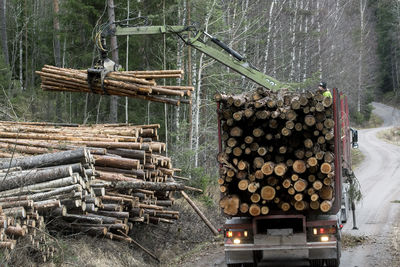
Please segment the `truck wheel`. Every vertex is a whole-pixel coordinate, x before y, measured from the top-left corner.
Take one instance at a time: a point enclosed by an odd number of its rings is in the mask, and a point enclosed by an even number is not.
[[[324,263],[324,260],[320,259],[313,259],[315,260],[310,260],[310,267],[322,267]]]
[[[326,262],[326,266],[329,267],[339,267],[339,261],[336,259],[327,259]]]
[[[254,263],[241,263],[237,264],[227,264],[228,267],[254,267],[258,266]]]

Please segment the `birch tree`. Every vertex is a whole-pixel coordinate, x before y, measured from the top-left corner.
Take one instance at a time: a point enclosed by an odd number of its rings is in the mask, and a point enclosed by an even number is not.
[[[194,134],[195,148],[194,166],[197,168],[199,165],[199,155],[200,137],[200,133],[199,129],[200,123],[200,117],[201,95],[202,77],[203,71],[206,66],[203,61],[204,61],[205,54],[201,52],[198,66],[197,79],[196,87],[195,102],[195,119],[194,126],[195,124]],[[207,9],[207,14],[204,20],[204,28],[207,33],[210,21],[213,11],[213,10],[217,0],[213,0],[212,4]],[[206,37],[204,37],[204,42]]]
[[[364,48],[364,43],[365,25],[366,27],[365,18],[367,2],[366,0],[359,0],[360,22],[360,30],[359,57],[358,62],[359,66],[358,71],[358,77],[357,98],[357,111],[361,113],[361,97],[363,85],[363,70]]]
[[[118,120],[118,97],[116,96],[110,96],[110,119],[109,117],[110,122],[117,122]],[[111,31],[115,30],[115,23],[114,25],[115,19],[114,4],[114,0],[107,0],[108,8],[108,16],[111,29]],[[117,64],[119,63],[118,50],[117,39],[115,35],[112,35],[111,38],[111,46],[110,44],[112,55],[112,60]]]
[[[55,65],[58,67],[62,66],[61,65],[61,54],[60,35],[60,31],[59,12],[59,0],[53,0],[53,19],[54,37],[54,41],[53,39],[54,45],[54,49],[53,47],[54,53],[54,57]]]

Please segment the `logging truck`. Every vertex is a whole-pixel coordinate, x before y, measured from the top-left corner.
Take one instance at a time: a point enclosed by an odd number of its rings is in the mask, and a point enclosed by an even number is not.
[[[332,116],[334,120],[332,146],[334,158],[332,163],[333,196],[329,202],[331,206],[326,210],[322,209],[323,201],[320,209],[312,207],[313,200],[309,203],[311,207],[309,211],[296,207],[291,210],[278,205],[276,209],[270,208],[264,214],[261,206],[261,212],[256,207],[253,215],[251,210],[247,211],[249,204],[245,203],[239,206],[239,211],[225,211],[225,214],[237,214],[226,220],[222,230],[224,234],[226,262],[228,266],[253,266],[260,262],[267,263],[286,262],[291,261],[297,264],[309,264],[313,266],[339,266],[341,251],[341,229],[348,216],[349,208],[348,185],[346,175],[351,168],[350,146],[357,147],[357,131],[350,130],[349,123],[347,97],[334,88],[332,102]],[[223,126],[220,117],[218,126],[219,148],[221,154],[227,153],[223,148]],[[223,116],[221,109],[220,102],[217,102],[219,117]],[[273,199],[262,195],[265,186],[261,191],[261,199]],[[249,203],[262,203],[258,200],[254,202],[251,196]],[[305,191],[296,189],[295,193]],[[241,203],[246,200],[241,197]],[[227,183],[221,182],[222,187]],[[234,194],[241,194],[237,190]],[[320,198],[323,194],[319,193]]]
[[[253,111],[235,109],[227,112],[229,118],[224,121],[221,117],[224,112],[221,107],[222,99],[217,100],[219,152],[221,169],[219,182],[222,195],[220,204],[228,218],[223,227],[226,265],[231,266],[253,266],[261,262],[283,262],[292,261],[298,264],[304,262],[313,266],[339,266],[341,251],[341,224],[347,220],[349,208],[348,186],[345,174],[351,172],[350,146],[356,146],[356,131],[350,131],[347,97],[334,88],[331,100],[319,99],[316,107],[306,107],[299,103],[295,109],[302,109],[306,126],[295,124],[293,119],[288,119],[281,131],[276,133],[279,117],[285,119],[291,114],[296,117],[296,111],[289,112],[280,105],[274,111],[260,110],[254,116],[257,116],[247,127],[259,119],[265,120],[263,125],[267,124],[263,129],[254,127],[252,136],[243,136],[243,130],[238,127],[224,129],[245,117],[249,118],[253,116]],[[263,87],[278,93],[285,86],[275,79],[262,73],[246,62],[245,58],[209,33],[198,30],[192,26],[145,26],[135,27],[116,23],[116,30],[112,33],[116,36],[175,33],[187,44],[216,60]],[[293,132],[298,134],[303,129],[309,129],[315,125],[323,125],[308,134],[317,140],[316,144],[307,136],[301,141],[307,149],[299,152],[293,151],[292,147],[283,145],[279,147],[254,145],[252,139],[264,137],[270,142],[283,136],[289,141]],[[323,114],[324,106],[329,107],[328,123],[306,114]],[[261,157],[256,157],[252,163],[241,159],[242,154],[258,153]],[[277,162],[264,162],[264,159],[272,160],[265,155],[278,148]],[[96,34],[102,52],[106,51],[105,38],[107,34]],[[267,104],[268,92],[257,99],[260,107]],[[296,154],[297,160],[282,161],[284,153]],[[275,193],[284,188],[291,196],[281,198]],[[289,179],[284,175],[288,168],[295,170]],[[321,147],[329,147],[324,151],[315,151],[316,157],[310,150]],[[241,194],[248,198],[248,204],[236,194]],[[247,143],[236,146],[238,138],[237,137]],[[308,180],[302,176],[309,169]],[[320,165],[324,160],[324,154],[331,158]],[[234,212],[228,211],[232,202],[234,207]],[[274,135],[263,130],[273,129]],[[218,47],[210,47],[209,41]],[[234,195],[229,195],[229,190],[234,191]],[[105,67],[99,71],[110,71]],[[320,107],[325,100],[328,104]],[[251,163],[259,166],[248,167]],[[231,135],[223,133],[230,130]],[[239,106],[245,101],[239,100]],[[225,201],[227,196],[231,202]]]

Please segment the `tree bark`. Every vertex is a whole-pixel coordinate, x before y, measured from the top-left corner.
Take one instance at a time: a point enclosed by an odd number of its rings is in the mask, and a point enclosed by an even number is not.
[[[120,99],[116,96],[111,96],[110,99],[110,116],[109,118],[110,122],[117,122],[118,120],[118,99]],[[114,25],[115,19],[114,4],[114,0],[107,0],[108,6],[108,17],[109,23],[111,23],[110,29],[111,31],[115,31],[115,23]],[[114,34],[111,37],[111,46],[110,44],[112,55],[112,60],[117,64],[119,63],[118,52],[117,38]]]
[[[9,60],[8,43],[7,33],[6,14],[6,0],[0,0],[0,20],[1,34],[3,55],[6,65],[8,68],[10,64]]]
[[[200,210],[195,204],[184,191],[181,191],[181,192],[182,195],[185,199],[192,207],[199,216],[211,231],[214,235],[214,236],[218,236],[219,232],[217,230],[211,223],[204,215]]]
[[[60,33],[60,25],[58,15],[59,17],[59,0],[53,0],[53,19],[54,39],[54,54],[55,64],[57,67],[61,67],[61,53],[60,36],[59,31]]]
[[[3,169],[15,167],[20,167],[23,169],[31,169],[37,167],[44,167],[49,166],[62,165],[70,163],[77,163],[81,162],[84,163],[88,162],[88,155],[86,149],[79,149],[77,150],[67,151],[45,154],[34,156],[22,158],[16,158],[9,160],[4,160],[0,162],[0,169]]]
[[[72,176],[72,168],[69,166],[62,166],[58,167],[44,169],[37,169],[29,170],[29,172],[23,172],[9,175],[1,179],[0,184],[0,191],[8,190],[11,189],[23,186],[35,184],[48,181],[53,180],[60,178]]]

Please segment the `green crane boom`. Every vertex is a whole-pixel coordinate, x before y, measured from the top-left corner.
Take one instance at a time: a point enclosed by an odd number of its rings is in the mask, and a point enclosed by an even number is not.
[[[139,35],[170,34],[172,33],[178,35],[187,44],[235,71],[263,87],[276,91],[281,89],[284,86],[279,81],[259,71],[253,67],[238,53],[216,38],[206,32],[197,30],[192,26],[123,26],[117,25],[115,33],[116,36]],[[208,40],[212,42],[223,49],[225,51],[220,51],[219,49],[215,48],[208,44]],[[199,37],[205,36],[209,39],[205,42]],[[194,37],[188,37],[190,32],[194,33]]]

